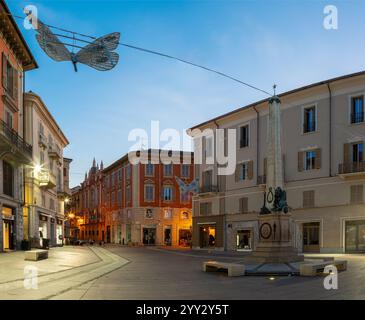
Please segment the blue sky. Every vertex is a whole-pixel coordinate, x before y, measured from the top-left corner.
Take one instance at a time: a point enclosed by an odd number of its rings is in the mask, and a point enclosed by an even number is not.
[[[278,83],[278,91],[282,92],[306,84],[349,73],[365,70],[365,49],[363,17],[365,13],[365,1],[331,1],[310,0],[284,1],[231,1],[227,0],[199,1],[76,1],[8,1],[9,7],[13,14],[22,14],[22,8],[28,4],[37,5],[40,20],[46,23],[97,36],[119,31],[124,42],[174,55],[221,71],[269,91],[274,83]],[[79,73],[74,73],[71,63],[57,63],[47,57],[36,44],[34,31],[26,31],[18,21],[24,35],[39,65],[39,69],[28,73],[26,80],[26,89],[39,93],[71,142],[65,151],[66,156],[74,159],[71,170],[71,187],[82,181],[94,157],[108,165],[127,152],[133,143],[128,141],[128,133],[135,128],[143,128],[149,132],[151,119],[160,121],[160,129],[175,128],[181,132],[191,126],[265,97],[263,94],[226,79],[181,63],[121,47],[117,51],[120,56],[120,62],[116,68],[108,72],[99,72],[85,66],[79,66]],[[328,31],[323,28],[323,8],[329,4],[337,6],[339,15],[339,29]]]

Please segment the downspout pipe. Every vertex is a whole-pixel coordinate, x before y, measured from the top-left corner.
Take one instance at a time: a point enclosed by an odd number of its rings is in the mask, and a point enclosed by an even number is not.
[[[259,145],[260,139],[260,121],[259,112],[256,107],[257,106],[253,106],[254,111],[256,112],[257,118],[257,132],[256,155],[257,160],[256,169],[256,178],[257,186],[259,183],[259,166],[260,162],[259,155],[259,149],[260,143]]]
[[[329,177],[332,177],[332,90],[330,86],[330,82],[327,82],[327,86],[329,93]]]

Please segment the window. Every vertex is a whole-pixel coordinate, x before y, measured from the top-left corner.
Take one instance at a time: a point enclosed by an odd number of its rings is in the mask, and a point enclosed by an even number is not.
[[[170,186],[164,186],[163,189],[163,200],[166,201],[172,201],[173,195],[173,188]]]
[[[167,219],[171,219],[172,217],[172,209],[165,209],[164,212],[164,218]]]
[[[240,148],[244,148],[249,146],[249,126],[247,125],[240,127]]]
[[[122,171],[120,168],[118,171],[118,180],[121,181],[122,179]]]
[[[311,170],[315,169],[316,157],[316,151],[308,151],[306,152],[305,153],[305,170]]]
[[[172,174],[172,164],[167,164],[169,165],[164,165],[164,176],[172,176],[173,172]]]
[[[239,213],[247,213],[248,211],[248,199],[247,197],[243,197],[239,199]]]
[[[303,118],[303,122],[304,120],[303,127],[303,132],[306,133],[312,132],[316,131],[316,107],[314,106],[309,106],[311,107],[304,108],[303,113],[304,111]]]
[[[50,198],[50,207],[49,205],[50,210],[55,210],[55,203],[53,198]]]
[[[39,133],[43,135],[44,135],[44,128],[42,123],[40,121],[39,124]]]
[[[206,203],[201,203],[200,206],[200,215],[203,216],[211,214],[211,212],[212,204],[209,202],[204,202]]]
[[[120,188],[118,191],[118,206],[122,206],[122,191]]]
[[[206,140],[205,153],[205,157],[208,158],[212,157],[213,155],[213,138],[211,137],[206,137],[205,142]]]
[[[150,163],[149,163],[145,165],[145,175],[148,176],[154,176],[154,165]]]
[[[114,206],[115,204],[115,194],[114,190],[111,194],[111,206]]]
[[[187,164],[182,164],[181,169],[181,173],[182,177],[187,178],[190,176],[190,166]]]
[[[2,84],[7,94],[17,102],[18,98],[18,71],[13,68],[9,61],[4,53],[2,55]]]
[[[42,166],[44,163],[45,162],[44,157],[44,153],[42,150],[40,153],[40,165]]]
[[[213,174],[212,170],[208,170],[204,172],[203,173],[203,186],[208,192],[212,185],[212,172]]]
[[[303,208],[313,208],[315,205],[315,194],[314,190],[303,191]]]
[[[127,186],[126,189],[126,201],[131,201],[131,190],[130,186]]]
[[[144,195],[145,201],[154,201],[154,186],[152,185],[145,185],[145,193]]]
[[[352,145],[353,148],[352,152],[353,150],[352,156],[354,164],[355,163],[362,162],[363,160],[363,143],[357,143]]]
[[[129,179],[131,178],[131,165],[127,165],[126,168],[126,178]]]
[[[12,197],[14,196],[13,192],[14,178],[14,171],[12,165],[5,161],[3,161],[3,192],[4,194]]]
[[[248,176],[248,164],[246,163],[242,163],[240,166],[239,180],[247,180]]]
[[[13,127],[13,114],[10,112],[6,110],[5,115],[5,121],[7,126],[12,129]]]
[[[356,97],[352,97],[351,102],[351,123],[359,123],[364,122],[364,97],[362,96],[358,96]]]
[[[350,191],[350,202],[353,203],[362,203],[363,201],[363,185],[352,185]]]

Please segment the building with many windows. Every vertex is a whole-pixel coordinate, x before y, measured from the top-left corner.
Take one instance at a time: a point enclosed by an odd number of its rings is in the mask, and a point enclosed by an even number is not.
[[[24,140],[24,134],[25,128],[24,124],[25,112],[23,105],[23,90],[26,72],[37,68],[37,64],[32,55],[12,16],[8,15],[11,13],[4,1],[0,1],[0,15],[1,19],[0,30],[1,71],[0,100],[0,214],[0,251],[15,249],[19,249],[24,236],[23,226],[24,184],[23,185],[24,167],[32,164],[32,146]]]
[[[99,166],[94,161],[93,165],[81,186],[73,195],[72,200],[74,207],[79,206],[80,212],[75,211],[75,215],[84,222],[79,226],[79,234],[81,239],[99,241],[104,241],[108,243],[153,245],[158,244],[189,246],[191,242],[191,195],[183,196],[174,177],[180,177],[185,183],[189,183],[193,180],[194,174],[192,152],[177,152],[173,163],[165,165],[160,162],[144,164],[131,164],[127,154],[107,167]],[[159,155],[160,150],[153,150],[152,153]],[[183,158],[186,158],[186,164],[183,163]]]
[[[365,127],[364,107],[365,87],[365,71],[317,83],[285,93],[280,94],[282,114],[282,135],[285,187],[295,226],[293,243],[300,252],[352,252],[365,251],[365,206],[364,199],[365,165],[364,153]],[[205,135],[200,143],[196,143],[197,149],[202,144],[204,159],[216,155],[214,151],[215,129],[224,129],[224,152],[227,153],[227,129],[236,129],[236,164],[235,173],[227,176],[218,175],[219,164],[215,161],[196,166],[196,175],[201,181],[200,193],[193,198],[193,248],[215,248],[219,250],[253,250],[258,242],[258,214],[263,205],[266,176],[266,168],[268,108],[268,100],[263,100],[208,121],[190,129],[189,134],[194,129],[213,129],[214,133]]]
[[[32,166],[27,167],[25,178],[25,206],[24,223],[25,238],[30,240],[33,247],[43,247],[45,240],[51,246],[63,245],[64,227],[64,208],[65,200],[70,196],[70,192],[68,182],[69,166],[72,160],[63,157],[63,150],[69,143],[66,137],[40,97],[32,92],[25,93],[25,123],[26,127],[25,138],[26,142],[33,146],[32,151]]]

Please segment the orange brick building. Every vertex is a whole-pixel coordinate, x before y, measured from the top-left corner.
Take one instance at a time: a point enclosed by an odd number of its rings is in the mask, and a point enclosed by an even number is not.
[[[180,192],[175,176],[179,177],[186,183],[190,183],[194,177],[193,154],[189,152],[177,152],[172,155],[173,163],[166,165],[160,162],[144,164],[140,163],[132,165],[127,154],[104,169],[102,164],[98,166],[94,160],[93,165],[81,186],[73,195],[73,201],[77,200],[80,204],[80,211],[75,215],[85,223],[79,226],[80,230],[79,234],[81,239],[99,241],[103,240],[108,243],[131,244],[189,246],[191,242],[191,231],[192,223],[191,210],[192,206],[191,195],[184,196]],[[158,155],[161,151],[153,150],[152,154]],[[134,159],[140,157],[139,152]]]

